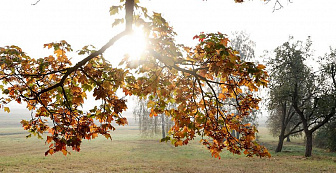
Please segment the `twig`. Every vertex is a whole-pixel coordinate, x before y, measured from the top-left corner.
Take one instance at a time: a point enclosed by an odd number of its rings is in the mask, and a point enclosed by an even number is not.
[[[35,5],[41,1],[39,0],[38,0],[34,3],[30,5]]]

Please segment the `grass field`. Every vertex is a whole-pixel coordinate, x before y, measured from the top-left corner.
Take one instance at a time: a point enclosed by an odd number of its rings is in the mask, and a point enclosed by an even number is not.
[[[20,127],[0,127],[0,172],[336,172],[336,153],[329,153],[320,149],[314,148],[313,158],[303,158],[304,148],[301,139],[297,139],[290,143],[285,143],[284,152],[275,154],[273,151],[276,146],[276,139],[269,135],[266,128],[260,128],[259,133],[261,143],[265,144],[272,151],[272,158],[246,158],[245,156],[233,155],[228,152],[223,152],[220,160],[211,157],[209,151],[196,140],[187,146],[179,147],[175,147],[168,143],[160,143],[159,138],[141,138],[138,131],[137,127],[133,126],[119,128],[112,134],[113,142],[102,137],[89,141],[84,141],[82,145],[82,150],[78,153],[73,151],[71,155],[64,156],[60,153],[45,157],[44,153],[47,149],[47,145],[45,145],[43,140],[39,140],[33,137],[26,140],[27,132],[23,131]]]

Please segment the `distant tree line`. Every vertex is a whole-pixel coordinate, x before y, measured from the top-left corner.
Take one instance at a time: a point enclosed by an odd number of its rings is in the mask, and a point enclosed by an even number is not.
[[[171,127],[173,123],[170,117],[164,114],[161,114],[157,116],[148,116],[150,115],[150,111],[147,106],[148,102],[148,99],[137,99],[137,104],[133,111],[133,114],[135,119],[138,123],[140,134],[145,137],[153,137],[161,134],[162,138],[165,138],[168,134],[168,132]]]

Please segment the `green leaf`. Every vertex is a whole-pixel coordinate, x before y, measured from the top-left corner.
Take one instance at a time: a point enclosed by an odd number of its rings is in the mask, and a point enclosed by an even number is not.
[[[175,144],[177,141],[175,138],[171,140],[171,144]]]
[[[4,91],[3,89],[3,94],[8,94],[9,92],[8,88],[7,90],[6,88]]]
[[[31,134],[30,134],[26,136],[26,138],[30,138],[31,136]]]
[[[173,98],[172,98],[168,101],[171,103],[176,103],[176,100]]]
[[[160,141],[163,142],[167,142],[171,139],[169,138],[171,137],[167,136],[166,137],[161,139]]]
[[[88,84],[83,84],[82,87],[84,91],[92,91],[93,87],[92,85]]]

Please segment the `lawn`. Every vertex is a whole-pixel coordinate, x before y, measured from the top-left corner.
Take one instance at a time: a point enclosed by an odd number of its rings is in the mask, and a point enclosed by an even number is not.
[[[45,157],[44,153],[47,149],[47,145],[43,141],[33,137],[26,140],[27,133],[18,127],[0,127],[0,172],[336,172],[336,154],[327,152],[320,149],[314,148],[313,158],[303,158],[304,148],[301,139],[297,139],[290,143],[285,143],[284,152],[275,154],[272,150],[276,147],[276,139],[269,135],[266,128],[260,128],[259,139],[264,144],[272,151],[272,158],[246,158],[245,156],[233,155],[228,152],[223,152],[220,160],[211,157],[209,151],[196,140],[187,146],[179,147],[175,147],[169,143],[163,143],[159,142],[159,137],[155,138],[141,138],[136,126],[120,127],[112,134],[113,140],[107,140],[102,137],[89,141],[83,141],[81,152],[71,152],[71,155],[64,156],[60,153]]]

